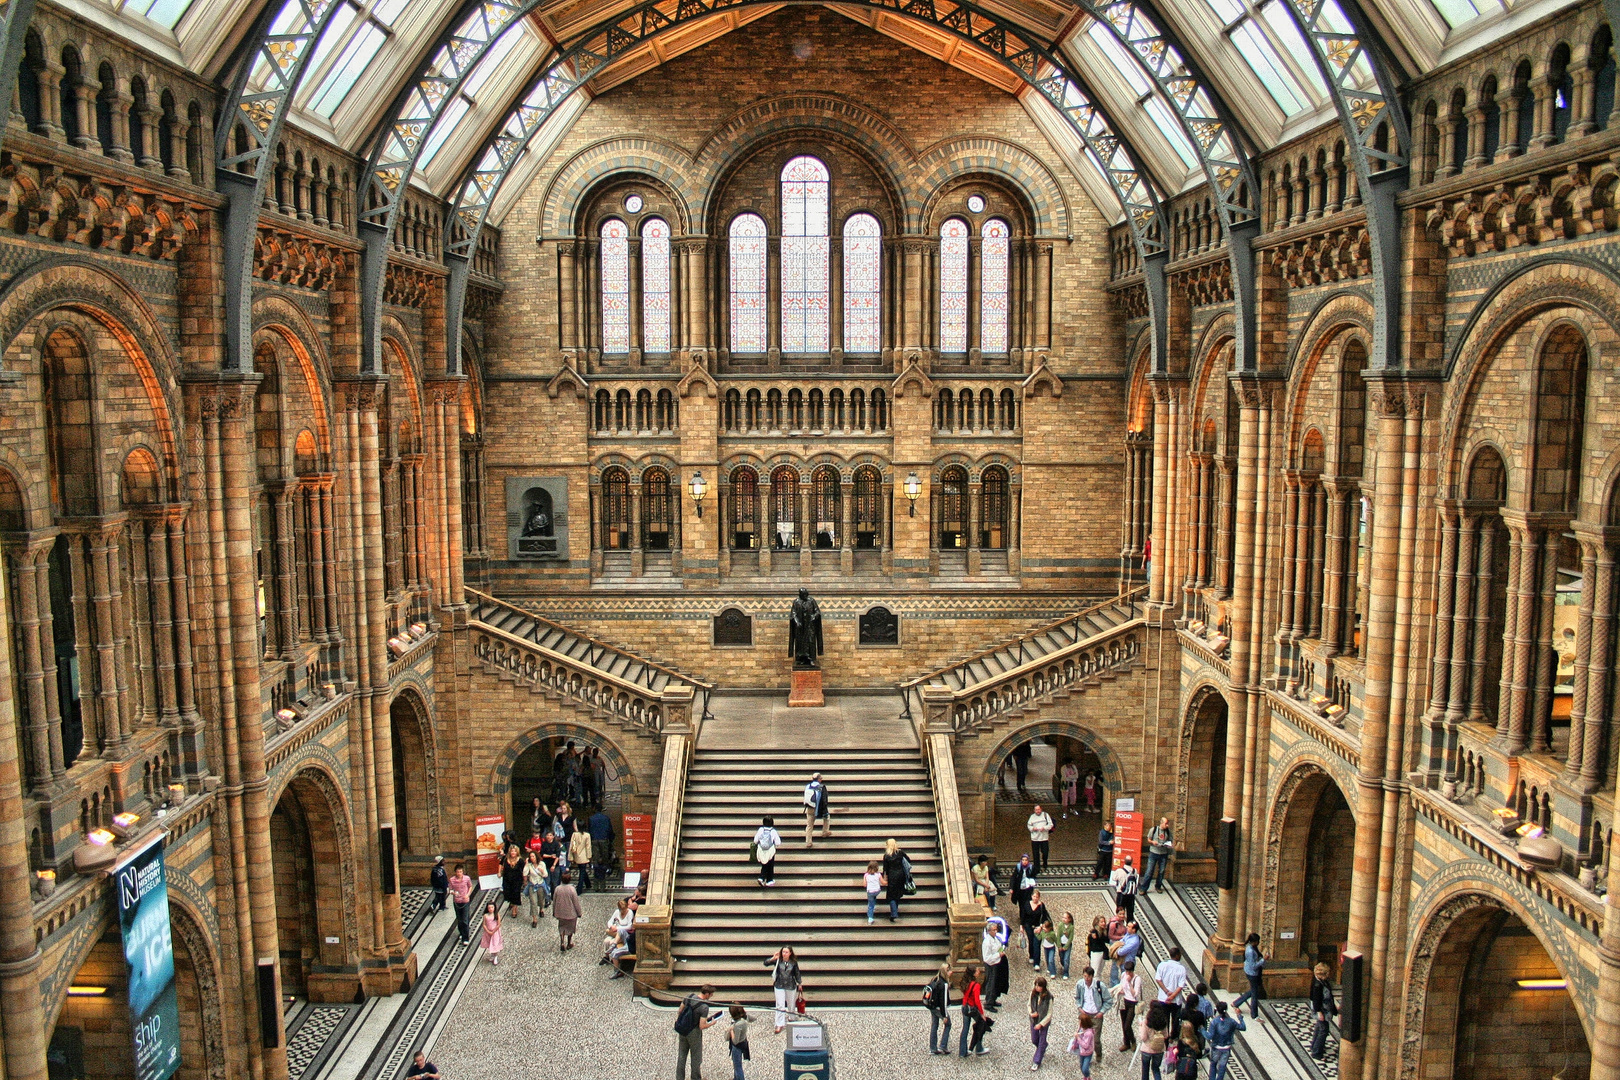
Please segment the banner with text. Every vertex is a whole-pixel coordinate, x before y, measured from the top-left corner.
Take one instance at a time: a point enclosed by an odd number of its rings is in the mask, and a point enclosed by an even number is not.
[[[115,873],[117,905],[128,973],[128,998],[134,1038],[136,1080],[168,1080],[181,1065],[179,1016],[162,835],[121,864]]]
[[[505,830],[504,818],[500,815],[479,815],[476,819],[476,837],[478,886],[483,889],[497,888],[501,887],[501,839]]]
[[[1112,867],[1117,868],[1122,865],[1126,857],[1130,857],[1133,867],[1140,873],[1142,869],[1143,815],[1133,810],[1119,809],[1118,804],[1127,801],[1122,799],[1117,801],[1114,820],[1115,844]]]

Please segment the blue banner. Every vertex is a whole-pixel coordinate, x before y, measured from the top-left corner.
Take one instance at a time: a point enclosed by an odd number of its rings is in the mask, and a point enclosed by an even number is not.
[[[162,839],[161,835],[123,864],[114,875],[121,933],[128,970],[128,997],[134,1036],[135,1080],[168,1080],[181,1064],[179,1015]]]

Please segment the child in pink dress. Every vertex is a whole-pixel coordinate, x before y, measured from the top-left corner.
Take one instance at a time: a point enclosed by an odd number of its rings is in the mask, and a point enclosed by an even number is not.
[[[483,929],[481,945],[486,951],[493,965],[498,965],[498,957],[503,947],[501,922],[497,913],[495,903],[487,903],[483,923]]]
[[[1079,1018],[1079,1028],[1071,1041],[1070,1050],[1078,1057],[1083,1077],[1089,1080],[1095,1053],[1097,1033],[1092,1015],[1081,1011]]]

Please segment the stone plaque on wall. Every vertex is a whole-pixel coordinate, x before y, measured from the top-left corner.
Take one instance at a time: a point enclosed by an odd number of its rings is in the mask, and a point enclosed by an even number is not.
[[[898,616],[887,607],[877,606],[866,611],[859,619],[859,645],[899,645],[899,629]]]
[[[749,646],[753,645],[752,632],[752,618],[740,609],[734,608],[727,608],[713,618],[713,644],[717,646]]]
[[[506,518],[509,558],[516,560],[565,560],[569,558],[567,477],[522,478],[509,476],[506,481]]]

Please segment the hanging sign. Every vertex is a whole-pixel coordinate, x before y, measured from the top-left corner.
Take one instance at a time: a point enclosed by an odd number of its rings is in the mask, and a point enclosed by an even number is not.
[[[505,823],[503,815],[477,815],[475,837],[476,842],[478,883],[481,889],[499,888],[501,884],[501,839],[505,831]]]
[[[128,973],[128,997],[134,1040],[136,1080],[168,1080],[181,1065],[179,1015],[165,870],[163,836],[159,835],[116,870],[114,877],[118,913]]]

